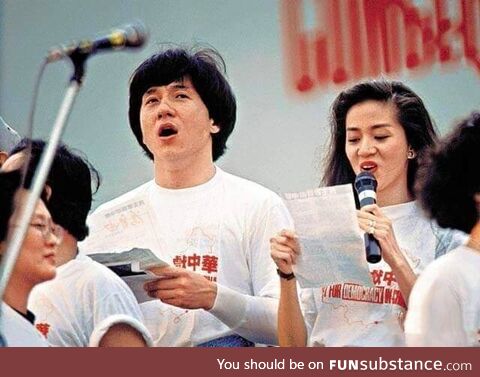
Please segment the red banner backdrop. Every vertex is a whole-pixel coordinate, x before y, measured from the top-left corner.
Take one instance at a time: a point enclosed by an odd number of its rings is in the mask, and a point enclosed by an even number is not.
[[[307,28],[305,24],[304,8],[306,0],[281,0],[280,6],[284,50],[286,62],[288,86],[298,92],[307,92],[330,83],[339,84],[368,77],[375,77],[383,73],[388,75],[398,73],[404,70],[424,71],[430,69],[435,62],[444,65],[458,64],[462,59],[480,75],[480,0],[433,0],[420,8],[411,0],[312,0],[316,16],[316,25]]]

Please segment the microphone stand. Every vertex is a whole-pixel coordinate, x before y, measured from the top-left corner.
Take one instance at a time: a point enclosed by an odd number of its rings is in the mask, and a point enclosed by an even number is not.
[[[48,144],[42,155],[34,175],[31,188],[27,193],[27,198],[25,204],[19,207],[20,214],[19,219],[19,223],[15,230],[8,239],[6,251],[2,258],[0,265],[0,293],[1,303],[3,306],[3,296],[11,274],[18,256],[39,198],[42,192],[58,147],[75,100],[81,88],[85,72],[85,63],[89,55],[84,53],[78,52],[70,56],[74,66],[74,71],[58,112],[57,117],[51,132]],[[2,327],[2,310],[0,304],[0,347],[7,346],[6,342],[1,333]]]

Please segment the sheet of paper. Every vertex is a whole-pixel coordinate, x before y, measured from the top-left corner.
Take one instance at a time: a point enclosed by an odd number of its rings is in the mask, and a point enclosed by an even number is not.
[[[130,288],[137,299],[138,303],[146,302],[152,300],[156,300],[156,298],[153,298],[147,295],[147,292],[143,288],[144,284],[149,281],[157,280],[162,277],[160,277],[149,271],[145,271],[142,275],[125,276],[121,277]]]
[[[153,267],[160,267],[170,265],[154,254],[151,250],[159,247],[153,224],[154,214],[147,201],[143,195],[138,195],[133,198],[107,209],[95,212],[88,220],[89,227],[96,230],[88,238],[79,245],[81,251],[96,261],[108,267],[115,266],[114,272],[118,274],[127,284],[131,289],[140,304],[153,299],[147,296],[143,288],[145,282],[161,278],[145,269]]]
[[[91,254],[90,257],[94,260],[108,267],[120,277],[121,277],[130,288],[140,304],[141,303],[155,299],[149,297],[143,288],[145,282],[159,279],[161,277],[146,269],[154,267],[161,267],[168,266],[168,263],[160,259],[149,249],[135,248],[130,250],[122,252],[102,253]]]
[[[107,253],[95,253],[89,255],[92,259],[107,266],[123,265],[130,264],[131,268],[133,272],[139,272],[154,267],[162,267],[170,265],[158,257],[150,249],[142,248],[134,248],[129,250]]]
[[[344,185],[321,188],[295,193],[284,194],[284,200],[293,218],[301,246],[301,253],[294,268],[300,286],[304,288],[315,288],[345,281],[369,286],[373,285],[365,255],[365,250],[363,234],[358,225],[352,186]]]
[[[154,214],[147,201],[142,195],[138,195],[131,199],[102,211],[96,211],[88,220],[89,227],[96,230],[88,238],[79,245],[81,251],[87,254],[103,253],[124,251],[129,249],[140,248],[155,249],[158,244],[157,237],[154,230]]]

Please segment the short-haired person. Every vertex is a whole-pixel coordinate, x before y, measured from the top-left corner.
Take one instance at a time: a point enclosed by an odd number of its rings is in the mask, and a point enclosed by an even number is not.
[[[363,287],[368,293],[362,301],[334,294],[334,287],[301,290],[302,307],[297,298],[296,279],[281,279],[281,297],[279,307],[279,340],[281,345],[346,346],[400,346],[404,344],[404,335],[402,325],[410,292],[419,272],[436,257],[464,241],[463,234],[442,230],[425,218],[415,200],[414,183],[419,159],[427,148],[435,144],[436,136],[431,119],[421,99],[410,89],[400,82],[382,80],[362,82],[340,93],[332,105],[330,150],[327,157],[323,182],[326,186],[353,183],[356,175],[363,171],[370,171],[377,179],[377,204],[366,206],[357,211],[358,223],[361,229],[372,234],[379,243],[382,253],[382,260],[376,264],[368,264],[375,288]],[[271,239],[271,254],[281,272],[290,274],[297,254],[302,251],[292,231],[284,230]],[[339,282],[342,292],[354,282]]]
[[[409,306],[405,327],[408,346],[480,346],[480,336],[480,170],[478,164],[480,160],[480,112],[475,112],[458,124],[450,135],[443,140],[432,154],[430,160],[421,170],[419,186],[419,198],[426,212],[442,226],[461,230],[470,234],[468,242],[430,264],[418,279],[410,295]]]
[[[49,345],[34,326],[35,315],[27,309],[28,298],[33,288],[38,284],[54,278],[56,273],[55,262],[57,246],[62,237],[62,230],[54,224],[43,200],[39,199],[28,227],[23,243],[6,287],[1,305],[1,321],[0,332],[8,347],[45,347]],[[26,199],[26,189],[20,189],[21,181],[20,171],[13,171],[8,173],[0,172],[0,260],[4,257],[8,244],[9,236],[19,224],[19,207]]]
[[[7,158],[12,148],[20,141],[20,137],[16,131],[6,124],[2,117],[0,117],[0,168]]]
[[[54,222],[64,230],[63,239],[58,248],[56,260],[57,274],[55,279],[35,287],[30,297],[29,306],[36,314],[36,325],[51,345],[80,347],[89,346],[144,346],[151,341],[148,332],[142,323],[143,317],[139,306],[132,292],[120,278],[110,270],[86,256],[78,254],[78,242],[83,240],[88,234],[86,219],[92,204],[92,181],[99,185],[99,175],[93,166],[83,157],[62,144],[57,149],[46,183],[47,190],[50,194],[47,203]],[[12,169],[23,165],[29,141],[25,139],[12,150],[11,155],[4,164],[3,169]],[[31,145],[31,162],[29,166],[29,175],[33,175],[46,144],[40,140],[32,140]]]
[[[284,204],[276,194],[257,184],[224,172],[214,162],[225,153],[227,139],[233,130],[236,117],[236,101],[231,88],[224,76],[224,61],[213,49],[190,50],[175,48],[162,51],[146,59],[134,72],[130,84],[129,121],[134,135],[148,157],[153,160],[154,179],[126,194],[100,207],[105,209],[144,194],[155,213],[155,226],[160,246],[153,251],[173,266],[155,271],[163,278],[145,285],[149,294],[159,299],[141,305],[146,317],[153,320],[149,327],[157,345],[230,346],[248,346],[254,343],[277,343],[276,322],[279,288],[274,264],[269,256],[269,237],[277,229],[292,226],[291,218]],[[190,329],[181,329],[186,336],[181,341],[179,331],[174,325],[161,334],[158,330],[165,317],[160,314],[170,311],[192,325]]]

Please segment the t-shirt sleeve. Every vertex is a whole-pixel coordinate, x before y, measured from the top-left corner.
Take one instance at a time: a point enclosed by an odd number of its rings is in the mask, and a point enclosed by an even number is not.
[[[133,294],[126,284],[117,276],[110,271],[106,271],[104,275],[96,281],[96,287],[91,293],[98,297],[93,298],[94,305],[93,309],[93,322],[94,328],[90,340],[90,346],[97,346],[102,338],[111,326],[122,323],[129,325],[139,332],[143,337],[148,345],[152,344],[151,337],[143,323],[143,316],[140,307]]]
[[[253,295],[243,294],[224,286],[218,285],[217,297],[213,307],[210,312],[237,333],[253,342],[268,344],[277,344],[277,320],[279,289],[279,279],[276,273],[275,265],[270,256],[270,238],[282,229],[293,229],[293,222],[286,207],[279,197],[275,196],[262,211],[258,212],[246,231],[248,239],[248,250],[246,254],[250,268],[250,273]]]

